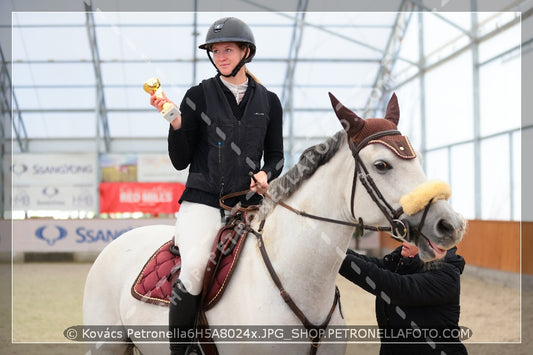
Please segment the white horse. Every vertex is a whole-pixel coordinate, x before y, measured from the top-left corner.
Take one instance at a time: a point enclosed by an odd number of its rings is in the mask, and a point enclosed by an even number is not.
[[[385,226],[417,243],[423,260],[430,260],[459,242],[464,232],[464,219],[453,210],[445,199],[434,194],[416,197],[422,205],[407,215],[400,207],[400,200],[426,181],[419,159],[412,151],[407,138],[395,131],[399,117],[396,96],[389,103],[385,119],[361,119],[331,96],[333,105],[344,129],[320,144],[309,148],[303,153],[299,162],[284,175],[270,184],[268,195],[251,226],[257,231],[259,221],[265,220],[262,232],[265,248],[284,288],[310,322],[317,325],[323,323],[334,305],[328,327],[345,325],[339,306],[334,304],[336,277],[355,227]],[[148,226],[129,231],[108,245],[97,258],[88,275],[85,287],[83,313],[85,326],[140,326],[168,326],[168,308],[139,301],[130,294],[131,287],[143,266],[156,249],[173,237],[174,226]],[[266,268],[255,237],[249,234],[231,280],[222,299],[205,314],[210,325],[241,326],[263,326],[302,325],[301,321],[285,302]],[[247,343],[238,339],[231,343],[216,340],[219,354],[306,354],[310,352],[310,342],[306,339],[290,342],[275,341]],[[144,342],[133,334],[122,332],[119,339],[91,344],[93,354],[123,354],[134,346],[144,354],[169,354],[167,342]],[[318,348],[318,354],[344,354],[345,343],[324,339]],[[365,171],[372,176],[374,184],[368,182]],[[401,230],[404,224],[411,233]],[[366,183],[357,182],[357,176]]]

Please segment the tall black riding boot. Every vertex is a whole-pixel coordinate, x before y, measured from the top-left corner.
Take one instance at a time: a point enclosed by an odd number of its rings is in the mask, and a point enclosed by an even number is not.
[[[191,341],[194,339],[190,337],[191,330],[194,330],[201,295],[192,295],[187,291],[179,279],[174,285],[170,301],[169,312],[169,329],[171,333],[170,344],[171,355],[183,355],[188,354],[190,350],[194,348],[194,346],[190,346]]]

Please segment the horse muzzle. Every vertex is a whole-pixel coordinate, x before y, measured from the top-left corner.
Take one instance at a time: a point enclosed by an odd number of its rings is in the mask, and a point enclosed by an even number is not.
[[[452,209],[448,201],[451,194],[451,187],[443,181],[431,180],[420,185],[399,200],[403,211],[403,218],[394,220],[395,226],[400,238],[396,238],[417,245],[421,259],[427,261],[444,257],[447,250],[455,246],[463,237],[466,225],[464,218]]]

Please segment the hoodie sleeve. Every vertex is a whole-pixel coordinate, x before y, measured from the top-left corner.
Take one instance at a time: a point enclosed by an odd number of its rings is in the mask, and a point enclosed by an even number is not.
[[[422,306],[429,305],[444,304],[455,300],[458,296],[460,292],[460,277],[459,273],[455,267],[445,263],[438,268],[431,270],[405,275],[401,275],[385,269],[380,268],[379,266],[354,255],[347,255],[341,267],[340,271],[341,275],[371,293],[384,299],[389,303],[393,304]]]

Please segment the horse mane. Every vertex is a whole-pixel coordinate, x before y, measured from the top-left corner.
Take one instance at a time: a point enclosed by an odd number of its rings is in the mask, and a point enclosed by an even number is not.
[[[314,145],[306,149],[301,155],[298,162],[283,175],[270,183],[268,190],[268,194],[270,198],[264,199],[260,211],[260,217],[265,217],[274,207],[278,202],[289,198],[301,185],[305,181],[314,174],[319,167],[327,163],[335,154],[346,140],[346,133],[343,129],[319,144]]]

